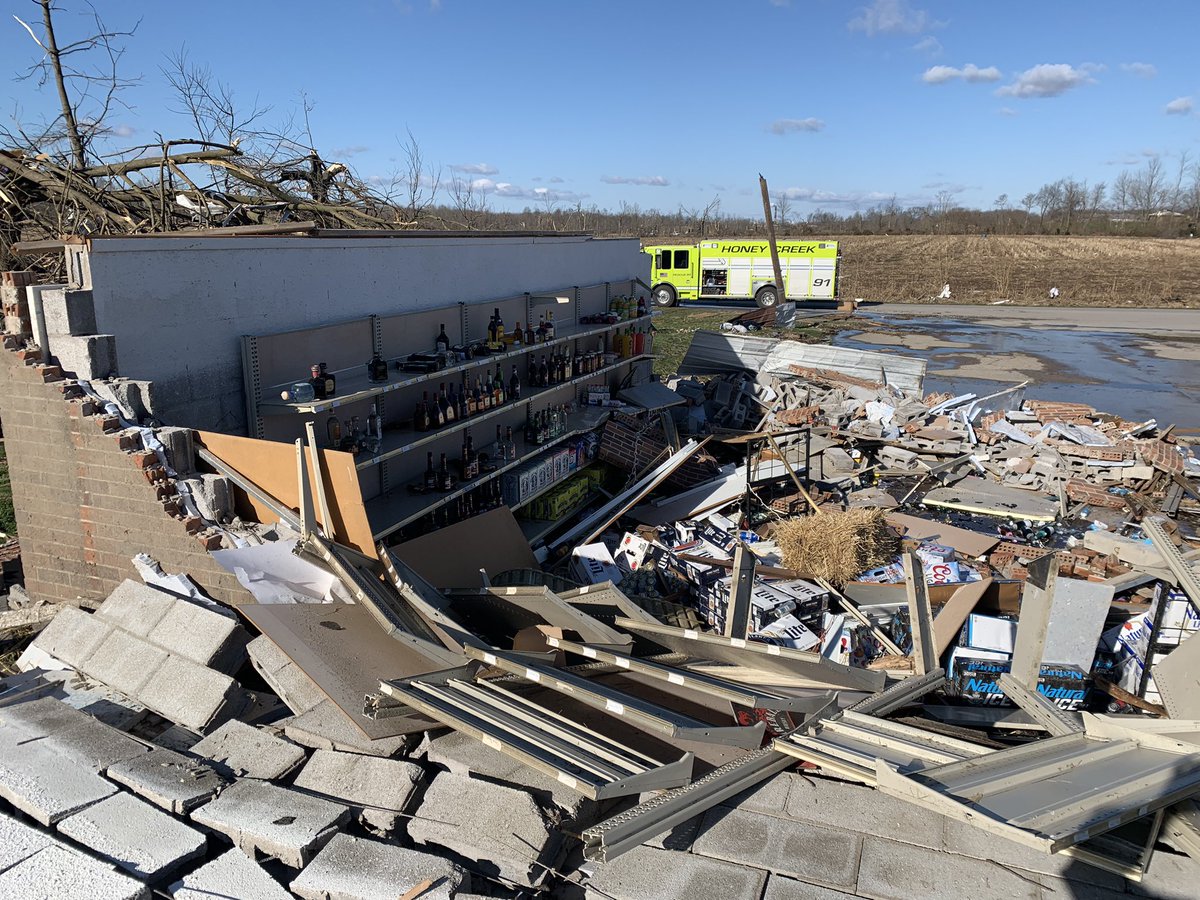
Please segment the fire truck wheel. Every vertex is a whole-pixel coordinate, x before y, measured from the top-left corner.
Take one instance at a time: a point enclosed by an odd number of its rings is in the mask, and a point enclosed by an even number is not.
[[[755,296],[755,300],[759,308],[770,308],[776,305],[778,297],[776,288],[772,285],[768,285],[759,289]]]
[[[652,295],[654,304],[659,307],[671,307],[675,305],[677,301],[677,294],[672,286],[664,284],[655,288]]]

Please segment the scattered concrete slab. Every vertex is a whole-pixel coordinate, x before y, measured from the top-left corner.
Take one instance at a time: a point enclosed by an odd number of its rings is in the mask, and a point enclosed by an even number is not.
[[[349,818],[350,812],[346,806],[257,780],[244,779],[224,790],[216,799],[192,812],[192,819],[197,823],[227,836],[247,854],[260,853],[277,858],[286,865],[301,869]]]
[[[171,885],[169,889],[174,900],[252,900],[292,900],[293,896],[252,859],[239,849],[233,848]]]
[[[763,900],[838,900],[855,897],[854,893],[848,893],[792,879],[779,875],[772,874],[769,878]]]
[[[197,858],[205,852],[207,844],[205,835],[145,802],[123,792],[107,798],[59,822],[57,827],[60,832],[141,879],[153,882],[162,879],[190,860]]]
[[[424,779],[424,769],[412,762],[317,749],[293,782],[295,787],[325,796],[350,805],[362,823],[375,832],[387,834],[395,830],[401,813],[406,810]]]
[[[207,764],[165,748],[157,748],[147,753],[109,766],[106,774],[109,779],[123,785],[150,802],[172,813],[185,814],[214,798],[226,783],[225,779]]]
[[[103,775],[111,765],[146,754],[149,748],[118,730],[96,720],[85,713],[80,712],[81,722],[46,737],[46,743],[67,758],[86,766]]]
[[[292,712],[298,715],[312,709],[329,698],[312,679],[301,669],[267,636],[262,635],[247,643],[246,652],[252,664],[276,694]]]
[[[469,736],[453,731],[430,738],[425,744],[425,757],[431,763],[442,766],[455,774],[466,775],[500,783],[528,792],[544,804],[554,804],[577,824],[590,824],[596,817],[599,804],[574,790]]]
[[[147,636],[148,640],[166,649],[174,655],[181,656],[201,665],[229,673],[234,672],[245,658],[245,648],[249,637],[235,618],[189,600],[174,599],[172,606]]]
[[[598,864],[585,886],[585,896],[590,900],[675,900],[686,897],[690,900],[724,900],[761,897],[767,878],[766,872],[704,857],[640,846],[608,863]]]
[[[412,734],[372,740],[365,736],[333,701],[326,699],[315,707],[302,714],[287,720],[283,723],[285,736],[303,746],[315,749],[327,749],[383,757],[395,756],[412,746],[416,739]]]
[[[839,889],[854,890],[863,838],[846,830],[823,827],[741,810],[717,808],[708,812],[692,847],[692,853],[763,869]]]
[[[32,827],[17,819],[4,813],[0,813],[0,872],[5,871],[23,860],[48,847],[65,847],[63,843],[48,833]]]
[[[452,900],[463,886],[469,888],[469,874],[461,867],[445,859],[415,850],[344,834],[334,836],[289,886],[293,893],[307,900],[395,900],[427,880],[436,882],[421,897],[430,900]]]
[[[110,623],[73,607],[63,609],[41,632],[17,663],[22,672],[33,668],[28,659],[38,651],[49,655],[73,668],[81,670],[85,662],[114,628]]]
[[[227,675],[180,657],[170,656],[152,676],[136,698],[156,712],[172,721],[204,733],[235,715],[245,703],[244,693],[236,682]]]
[[[0,726],[0,796],[46,827],[116,792],[118,788],[99,776],[90,768],[67,759],[44,739],[31,739],[23,732],[12,726]]]
[[[858,832],[935,849],[943,847],[945,817],[905,801],[890,797],[868,787],[819,777],[803,777],[792,774],[784,774],[776,777],[789,783],[786,817],[794,820],[843,829],[849,824]]]
[[[139,637],[146,638],[158,623],[172,607],[177,599],[165,592],[145,584],[127,579],[114,589],[97,610],[95,615]]]
[[[77,852],[58,847],[49,847],[36,853],[0,874],[0,897],[20,898],[20,900],[63,900],[67,898],[86,898],[90,900],[150,900],[150,891],[146,886],[134,878],[114,870]]]
[[[211,766],[224,776],[232,778],[246,777],[268,780],[280,778],[295,769],[305,758],[306,752],[303,747],[278,737],[265,730],[231,719],[212,732],[192,747],[189,752],[207,760]]]
[[[167,651],[148,643],[145,639],[115,627],[83,664],[83,669],[89,676],[130,697],[137,697],[150,678],[168,659]]]
[[[864,841],[856,893],[881,900],[910,900],[916,896],[927,900],[961,900],[965,897],[1001,897],[1017,899],[1036,900],[1042,896],[1041,888],[1037,881],[1014,872],[999,864],[982,859],[974,859],[907,844],[867,837]]]
[[[536,886],[546,875],[545,863],[559,848],[559,833],[548,824],[534,798],[526,792],[444,771],[434,778],[415,817],[408,822],[408,834],[417,843],[444,847],[478,863],[474,870],[526,886]]]

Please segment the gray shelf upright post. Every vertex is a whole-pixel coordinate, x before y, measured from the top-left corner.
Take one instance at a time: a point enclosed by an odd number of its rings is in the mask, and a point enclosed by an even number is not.
[[[465,301],[459,301],[460,319],[460,343],[465,345],[468,339],[469,329],[468,308]]]
[[[258,343],[257,337],[253,335],[243,335],[241,339],[244,389],[246,404],[246,426],[248,435],[262,440],[265,432],[264,422],[259,412],[259,400],[262,387]]]

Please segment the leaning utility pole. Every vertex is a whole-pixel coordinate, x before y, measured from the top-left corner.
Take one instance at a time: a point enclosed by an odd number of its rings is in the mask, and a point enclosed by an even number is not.
[[[785,302],[786,298],[782,273],[779,257],[767,183],[765,178],[759,173],[759,179],[766,225],[772,260],[777,292],[777,304]]]

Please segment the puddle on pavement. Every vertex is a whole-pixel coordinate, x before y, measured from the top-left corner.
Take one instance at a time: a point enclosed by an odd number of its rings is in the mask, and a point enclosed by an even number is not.
[[[955,320],[940,320],[926,328],[910,319],[896,320],[881,316],[869,317],[884,328],[868,335],[852,329],[836,335],[832,342],[838,346],[913,356],[927,360],[926,392],[969,390],[983,395],[1029,378],[1026,397],[1083,402],[1134,421],[1155,417],[1161,425],[1175,423],[1182,429],[1200,429],[1200,343],[1156,339],[1148,336],[1067,329],[1007,328]]]

